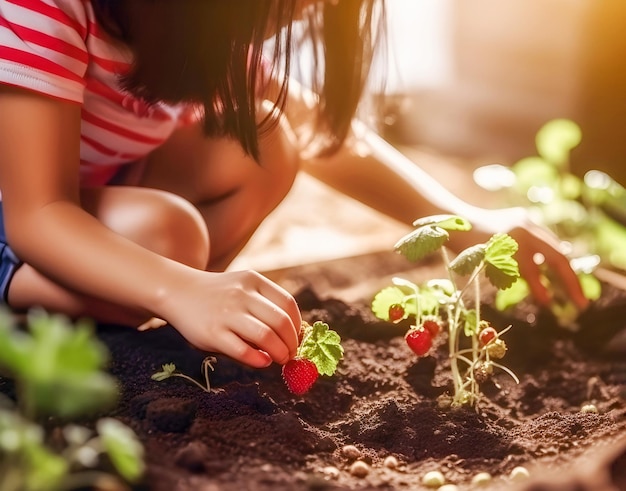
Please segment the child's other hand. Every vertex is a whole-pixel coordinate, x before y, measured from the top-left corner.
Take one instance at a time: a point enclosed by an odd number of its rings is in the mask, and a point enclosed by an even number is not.
[[[548,230],[528,220],[523,226],[516,226],[508,232],[519,244],[519,250],[515,257],[519,263],[520,274],[527,282],[533,296],[537,302],[544,306],[549,306],[552,299],[549,290],[541,281],[541,268],[548,268],[557,279],[573,303],[582,311],[587,307],[589,302],[583,292],[576,273],[572,270],[569,260],[562,250],[561,242]]]
[[[200,350],[222,353],[242,363],[257,368],[263,368],[274,362],[283,364],[296,355],[301,319],[299,309],[295,300],[287,291],[256,272],[246,271],[215,273],[194,270],[186,282],[177,286],[163,301],[163,308],[159,312],[193,345]]]

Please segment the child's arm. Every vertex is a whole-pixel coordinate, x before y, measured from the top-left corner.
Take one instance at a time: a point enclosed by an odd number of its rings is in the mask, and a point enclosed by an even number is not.
[[[548,290],[540,281],[539,268],[532,259],[536,253],[543,254],[546,263],[560,278],[570,297],[582,310],[589,303],[584,296],[578,280],[567,259],[559,250],[559,241],[547,230],[531,222],[523,208],[513,208],[493,210],[473,206],[453,194],[403,154],[361,123],[354,122],[354,133],[336,154],[327,158],[303,158],[301,163],[303,170],[343,193],[403,223],[410,224],[418,218],[439,213],[453,213],[468,219],[475,226],[475,234],[462,234],[467,243],[451,243],[458,250],[470,245],[487,240],[488,236],[497,232],[507,232],[519,242],[520,249],[516,257],[519,263],[521,272],[537,301],[545,305],[550,301]],[[296,132],[306,142],[310,115],[315,109],[316,97],[296,82],[290,82],[289,100],[286,109],[286,115]]]
[[[296,353],[300,317],[296,302],[285,290],[253,272],[211,273],[194,269],[160,256],[109,230],[80,207],[78,173],[81,106],[17,89],[0,86],[0,178],[7,236],[17,255],[40,272],[66,288],[168,320],[193,344],[201,350],[219,351],[251,366],[264,367],[273,360],[282,364]]]

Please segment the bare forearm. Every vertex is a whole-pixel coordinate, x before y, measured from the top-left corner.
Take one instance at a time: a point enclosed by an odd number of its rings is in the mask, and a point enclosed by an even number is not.
[[[71,202],[59,201],[48,204],[35,212],[15,215],[7,213],[6,222],[9,240],[19,257],[59,284],[69,289],[116,304],[161,315],[166,314],[158,311],[163,299],[177,278],[184,276],[186,267],[151,252],[104,227],[99,221]]]
[[[339,191],[405,224],[411,224],[416,218],[441,213],[451,213],[465,217],[484,233],[492,233],[498,231],[505,231],[513,225],[511,221],[515,213],[512,209],[502,210],[492,210],[476,207],[460,199],[398,150],[372,131],[357,123],[355,127],[356,134],[354,138],[348,141],[338,153],[329,158],[310,159],[302,162],[304,170]]]

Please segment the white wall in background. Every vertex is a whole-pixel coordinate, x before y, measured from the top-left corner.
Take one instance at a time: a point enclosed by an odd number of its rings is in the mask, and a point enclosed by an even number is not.
[[[453,0],[387,0],[388,14],[387,93],[400,93],[426,87],[434,87],[444,85],[451,81],[453,76],[452,17]]]

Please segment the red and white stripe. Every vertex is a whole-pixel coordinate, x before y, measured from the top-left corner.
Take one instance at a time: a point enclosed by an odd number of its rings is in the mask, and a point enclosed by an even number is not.
[[[129,51],[115,42],[97,25],[90,0],[0,0],[0,83],[16,86],[82,105],[81,147],[81,177],[85,184],[102,184],[120,164],[136,160],[146,155],[166,140],[178,124],[184,108],[161,105],[149,107],[142,101],[121,90],[117,78],[129,69],[132,59]]]

